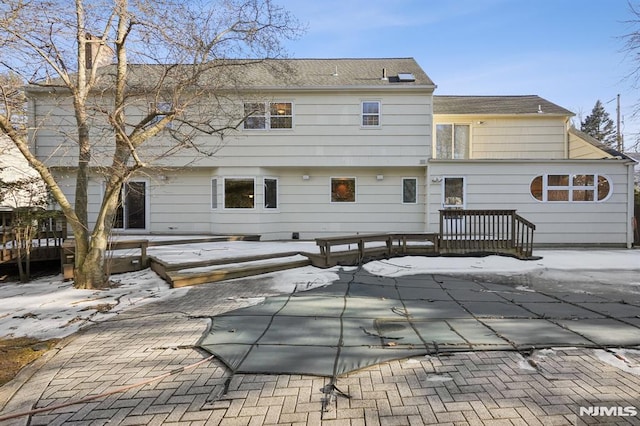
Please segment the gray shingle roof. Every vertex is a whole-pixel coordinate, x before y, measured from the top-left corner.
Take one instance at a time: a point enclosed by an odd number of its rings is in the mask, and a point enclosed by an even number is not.
[[[426,74],[413,58],[403,58],[357,59],[295,59],[276,61],[269,61],[252,65],[243,70],[243,77],[246,85],[256,87],[289,87],[314,88],[350,86],[363,86],[367,87],[376,86],[418,86],[422,85],[433,86],[433,82]],[[402,82],[397,80],[400,73],[410,73],[415,77],[415,81]],[[383,80],[383,68],[386,72],[387,79]],[[281,67],[278,72],[278,63]]]
[[[212,61],[197,68],[191,65],[156,65],[130,64],[128,68],[128,84],[132,89],[143,90],[153,89],[161,80],[163,86],[168,87],[177,84],[193,85],[193,75],[198,74],[196,86],[205,89],[237,89],[244,90],[350,88],[420,87],[434,90],[435,85],[413,58],[349,58],[347,59],[284,59],[257,61],[242,59]],[[114,64],[99,68],[99,87],[108,88],[113,86],[116,69]],[[416,79],[411,81],[401,81],[397,75],[403,73],[411,74]],[[383,69],[388,78],[383,80]],[[37,90],[37,86],[30,89]]]
[[[434,114],[485,114],[489,115],[498,114],[512,115],[531,114],[538,114],[540,110],[545,114],[552,114],[568,116],[575,115],[570,111],[544,99],[536,95],[523,95],[521,96],[434,96]]]

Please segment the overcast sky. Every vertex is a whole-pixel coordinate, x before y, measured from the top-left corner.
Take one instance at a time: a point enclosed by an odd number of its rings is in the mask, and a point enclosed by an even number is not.
[[[539,95],[574,112],[576,127],[590,112],[599,98],[612,119],[616,120],[616,95],[621,94],[622,129],[626,145],[630,146],[640,134],[640,119],[632,116],[634,106],[640,100],[640,89],[634,89],[632,81],[626,78],[633,65],[624,52],[625,41],[620,37],[631,32],[633,27],[627,22],[633,18],[626,0],[386,0],[326,0],[320,1],[276,0],[309,28],[300,40],[288,44],[291,57],[302,58],[414,57],[437,85],[436,94],[477,95]]]

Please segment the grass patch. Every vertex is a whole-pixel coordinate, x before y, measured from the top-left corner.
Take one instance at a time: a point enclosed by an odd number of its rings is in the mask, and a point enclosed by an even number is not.
[[[0,386],[1,386],[12,380],[22,368],[39,358],[58,343],[60,339],[53,339],[42,341],[33,338],[25,337],[17,338],[0,338]]]

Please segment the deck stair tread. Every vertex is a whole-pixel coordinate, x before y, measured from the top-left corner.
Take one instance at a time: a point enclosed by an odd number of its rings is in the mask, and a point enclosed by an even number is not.
[[[167,264],[152,257],[152,268],[163,267],[165,278],[175,288],[257,275],[311,265],[309,258],[298,252],[284,252],[242,257],[227,258],[175,264]],[[155,271],[163,275],[160,271]]]

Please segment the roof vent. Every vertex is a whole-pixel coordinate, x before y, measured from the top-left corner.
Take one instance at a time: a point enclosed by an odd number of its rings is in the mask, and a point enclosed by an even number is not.
[[[387,72],[386,68],[383,68],[382,71],[382,76],[381,80],[388,80],[387,73]]]
[[[401,82],[414,82],[415,80],[415,76],[411,73],[398,73],[398,81]]]
[[[335,77],[336,77],[340,74],[338,74],[338,68],[336,64],[335,69],[335,70],[333,74],[331,75]]]
[[[540,114],[544,113],[543,112],[541,105],[538,105],[538,111],[536,111]]]

